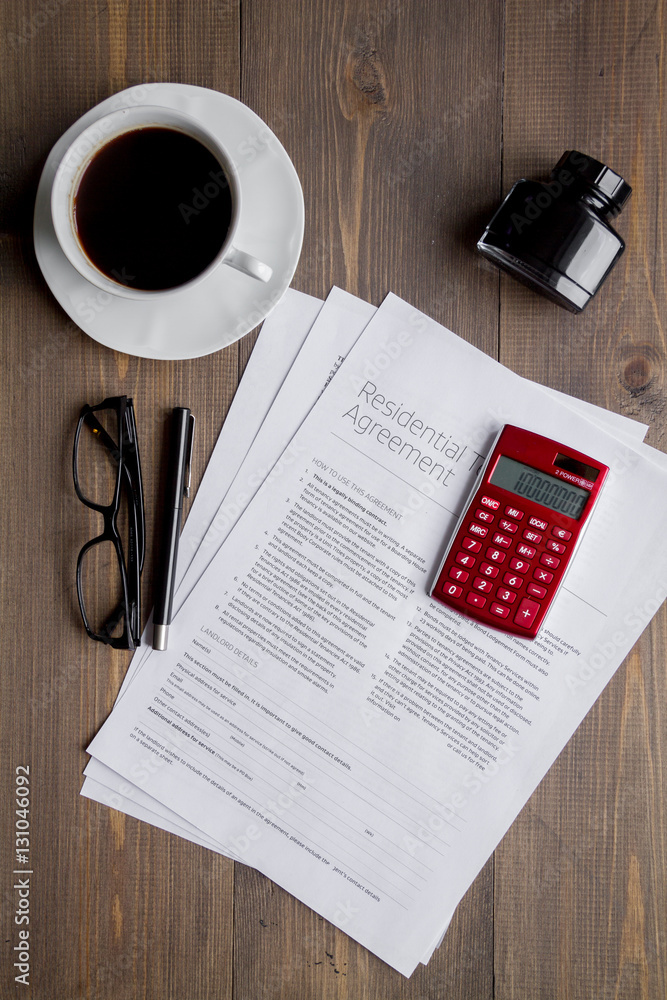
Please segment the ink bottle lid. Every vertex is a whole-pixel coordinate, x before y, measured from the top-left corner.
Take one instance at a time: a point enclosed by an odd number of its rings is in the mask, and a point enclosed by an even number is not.
[[[607,221],[619,214],[632,190],[620,175],[602,163],[572,149],[565,152],[551,172],[549,182],[522,179],[516,182],[489,223],[476,247],[485,257],[516,278],[570,311],[579,313],[595,294],[625,249],[625,243]]]

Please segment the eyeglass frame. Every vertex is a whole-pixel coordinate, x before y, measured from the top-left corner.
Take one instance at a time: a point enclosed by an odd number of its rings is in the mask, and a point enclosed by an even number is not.
[[[140,579],[145,557],[145,521],[142,478],[135,417],[132,399],[126,396],[107,397],[97,406],[84,405],[79,416],[73,447],[73,474],[75,490],[79,499],[85,506],[102,514],[104,521],[104,532],[89,540],[81,549],[77,560],[76,577],[77,595],[84,626],[89,637],[118,649],[134,649],[139,645],[141,628],[141,608]],[[91,627],[86,613],[82,582],[82,563],[87,552],[94,546],[104,541],[112,541],[117,556],[123,592],[123,600],[105,622],[105,632],[97,632]],[[108,505],[99,504],[85,496],[80,485],[78,470],[78,453],[80,436],[84,423],[91,428],[117,462],[116,481],[112,500]],[[122,540],[117,527],[123,481],[129,490],[130,498],[129,549],[126,560]],[[107,409],[116,411],[119,440],[118,445],[96,418],[95,412]],[[115,637],[110,634],[119,622],[122,614],[124,618],[123,634]]]

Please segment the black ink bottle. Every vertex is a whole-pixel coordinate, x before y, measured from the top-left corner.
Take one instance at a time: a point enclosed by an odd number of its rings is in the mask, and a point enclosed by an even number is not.
[[[620,213],[632,190],[621,176],[602,163],[576,151],[566,151],[551,172],[549,183],[523,179],[516,182],[489,223],[476,247],[483,255],[508,273],[572,312],[580,312],[594,295],[625,249],[625,243],[607,221]]]

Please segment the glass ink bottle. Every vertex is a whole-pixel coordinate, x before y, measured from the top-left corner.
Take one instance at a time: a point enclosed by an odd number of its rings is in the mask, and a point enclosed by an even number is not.
[[[508,273],[572,312],[580,312],[595,294],[625,249],[625,243],[607,221],[619,214],[632,190],[621,176],[602,163],[572,149],[565,152],[552,171],[548,183],[523,179],[516,182],[489,223],[476,247],[483,255]]]

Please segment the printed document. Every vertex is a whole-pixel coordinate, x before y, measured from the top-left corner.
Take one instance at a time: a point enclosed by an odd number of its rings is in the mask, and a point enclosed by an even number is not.
[[[663,599],[667,546],[664,469],[551,396],[518,378],[394,296],[387,297],[290,444],[292,460],[268,478],[196,584],[172,626],[169,651],[149,656],[89,749],[93,755],[230,853],[259,869],[407,975],[434,945],[469,884]],[[519,423],[595,456],[612,468],[608,483],[563,589],[538,640],[529,643],[487,630],[430,601],[426,593],[450,532],[493,438],[504,422]]]

